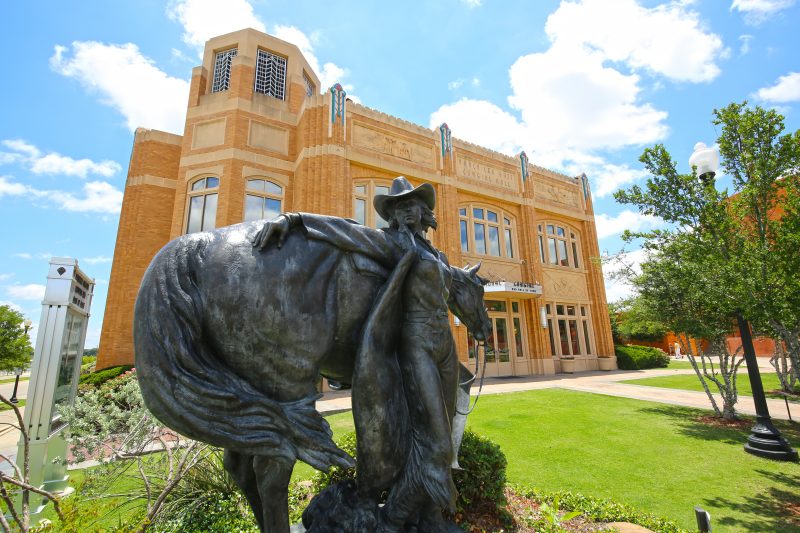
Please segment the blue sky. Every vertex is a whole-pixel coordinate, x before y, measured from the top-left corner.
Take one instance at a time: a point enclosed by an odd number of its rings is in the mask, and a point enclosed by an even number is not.
[[[181,133],[191,68],[197,65],[206,38],[251,26],[297,44],[316,68],[325,87],[341,81],[350,95],[363,104],[431,128],[446,120],[455,136],[512,155],[524,149],[532,163],[571,174],[586,172],[592,184],[601,250],[619,251],[621,230],[659,227],[661,221],[639,215],[613,201],[612,191],[647,179],[637,159],[644,147],[663,142],[685,170],[695,142],[713,143],[717,135],[711,122],[712,109],[743,99],[782,111],[789,131],[800,128],[800,5],[794,0],[595,0],[547,1],[440,0],[425,2],[336,2],[245,0],[115,1],[83,0],[79,2],[34,1],[9,3],[0,22],[3,82],[0,87],[0,215],[4,230],[0,247],[0,303],[10,303],[38,322],[49,257],[72,256],[97,283],[86,347],[98,344],[133,131],[139,126]],[[609,284],[609,299],[620,297],[626,288]]]

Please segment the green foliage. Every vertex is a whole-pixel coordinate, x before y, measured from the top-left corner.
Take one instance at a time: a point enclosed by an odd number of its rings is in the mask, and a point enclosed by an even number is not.
[[[25,320],[24,316],[7,305],[0,305],[0,371],[12,371],[17,368],[27,367],[30,363],[33,352],[24,324]]]
[[[506,480],[506,472],[507,460],[499,446],[487,438],[479,435],[470,430],[465,430],[459,453],[459,463],[462,469],[453,471],[453,478],[459,493],[456,504],[457,513],[461,513],[473,506],[483,506],[487,505],[495,509],[503,509],[507,503],[504,491]]]
[[[783,340],[793,363],[795,376],[800,379],[800,270],[800,177],[800,130],[784,135],[784,117],[773,110],[747,106],[747,102],[731,104],[714,112],[713,124],[720,127],[719,146],[722,169],[732,179],[734,195],[717,189],[711,176],[697,177],[694,169],[690,174],[681,174],[663,144],[646,149],[640,159],[652,176],[644,188],[637,186],[614,194],[619,203],[636,205],[641,213],[660,217],[676,226],[676,230],[626,234],[625,239],[645,238],[644,248],[652,253],[643,265],[641,275],[632,275],[631,280],[658,320],[667,324],[672,331],[698,338],[719,339],[733,329],[733,317],[740,313],[760,331]]]
[[[612,325],[612,335],[618,341],[628,341],[632,340],[651,341],[661,340],[669,331],[669,327],[657,319],[657,313],[652,309],[647,300],[641,297],[637,297],[609,304],[609,312],[615,315]]]
[[[666,533],[688,533],[672,521],[639,511],[629,506],[617,503],[609,500],[589,497],[567,491],[549,492],[527,488],[514,488],[518,493],[542,503],[539,511],[543,511],[544,519],[549,525],[556,526],[561,522],[568,520],[579,514],[598,522],[627,522],[639,525],[655,531]],[[570,514],[559,516],[562,510],[570,510]]]
[[[350,468],[346,469],[338,466],[332,466],[328,472],[316,471],[312,479],[311,491],[316,494],[322,491],[330,485],[349,480],[355,480],[356,476],[356,472],[355,468]],[[352,457],[356,458],[356,436],[355,432],[348,432],[335,439],[337,446],[346,452]]]
[[[562,513],[559,504],[559,494],[552,499],[552,502],[542,501],[539,508],[542,524],[538,524],[537,530],[545,532],[555,531],[562,531],[561,524],[570,520],[580,515],[580,511],[573,511]]]
[[[86,357],[92,357],[96,359],[98,354],[98,348],[93,348],[89,349],[84,349],[83,356]]]
[[[666,368],[669,364],[669,358],[666,353],[657,348],[633,345],[615,345],[615,352],[619,369],[628,370],[639,370],[653,368]]]
[[[120,365],[87,374],[81,375],[79,384],[90,385],[96,388],[117,377],[126,373],[134,368],[130,365]]]

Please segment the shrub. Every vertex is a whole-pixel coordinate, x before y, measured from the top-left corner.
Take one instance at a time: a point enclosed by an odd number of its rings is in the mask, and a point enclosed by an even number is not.
[[[338,466],[332,466],[328,472],[316,471],[312,479],[311,490],[315,495],[319,493],[330,485],[349,480],[355,480],[356,474],[355,468],[346,469]],[[356,456],[356,436],[355,432],[347,432],[335,440],[336,445],[355,459]]]
[[[666,353],[657,348],[633,345],[619,345],[615,346],[618,368],[626,370],[637,370],[653,368],[666,368],[669,363],[669,358]]]
[[[598,522],[627,522],[639,525],[655,531],[666,533],[688,533],[675,523],[669,520],[639,511],[629,506],[608,500],[588,497],[567,491],[547,492],[534,489],[515,487],[514,491],[523,496],[532,499],[537,502],[551,504],[557,500],[562,510],[578,511],[585,517]]]
[[[132,369],[133,367],[129,365],[123,365],[119,366],[111,367],[95,372],[82,375],[79,382],[81,384],[90,385],[96,387],[100,386],[108,381],[117,377]]]

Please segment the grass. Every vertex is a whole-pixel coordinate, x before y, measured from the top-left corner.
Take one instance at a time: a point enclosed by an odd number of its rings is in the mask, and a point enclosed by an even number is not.
[[[0,412],[1,412],[13,409],[8,405],[4,403],[0,403]],[[16,402],[17,407],[21,407],[25,406],[27,400],[23,399],[19,399],[17,403]]]
[[[621,381],[623,383],[664,388],[697,391],[703,392],[703,388],[698,377],[694,374],[684,374],[680,375],[664,376]],[[761,380],[767,397],[779,399],[783,399],[782,395],[769,392],[775,390],[780,390],[780,383],[777,375],[773,372],[761,372]],[[740,395],[752,396],[752,388],[747,373],[746,368],[740,368],[736,379],[737,390]],[[713,393],[717,392],[717,386],[712,382],[708,382],[709,388]],[[790,401],[798,401],[791,398]]]
[[[687,529],[695,530],[693,507],[699,504],[711,513],[714,531],[800,532],[800,500],[796,488],[800,483],[800,465],[768,461],[747,454],[742,450],[750,429],[712,427],[698,422],[696,418],[709,412],[662,404],[556,389],[484,396],[469,419],[469,428],[499,443],[508,458],[508,482],[548,491],[567,490],[590,496],[611,499],[677,522]],[[353,429],[352,414],[347,412],[327,417],[336,436]],[[784,436],[796,446],[800,445],[800,425],[776,421]],[[298,463],[293,478],[298,479],[311,477],[312,468]],[[117,514],[111,514],[101,521],[107,527],[125,519]],[[83,477],[81,472],[71,471],[72,481]],[[796,515],[788,516],[793,504]]]
[[[796,488],[800,483],[800,465],[769,461],[746,454],[742,449],[750,430],[710,427],[696,421],[696,417],[707,412],[669,405],[555,389],[483,397],[470,418],[469,427],[499,443],[508,457],[508,481],[551,491],[570,490],[590,496],[608,498],[675,521],[689,529],[695,529],[693,507],[699,504],[711,513],[715,531],[800,531],[800,515],[794,514],[795,524],[791,525],[784,511],[789,504],[800,505]],[[776,421],[785,437],[796,445],[800,444],[800,425]]]
[[[682,370],[685,369],[692,369],[691,363],[687,360],[683,360],[677,361],[671,358],[669,364],[667,368],[670,369]]]
[[[0,379],[0,384],[11,383],[12,383],[16,381],[16,377],[13,377],[9,378],[4,378]],[[21,376],[19,380],[20,382],[27,381],[31,378],[28,376]]]

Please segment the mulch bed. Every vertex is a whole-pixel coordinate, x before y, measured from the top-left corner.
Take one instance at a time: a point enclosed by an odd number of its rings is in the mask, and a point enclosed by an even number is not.
[[[456,522],[460,524],[469,523],[469,533],[500,532],[533,533],[539,531],[544,520],[540,510],[540,504],[532,499],[524,497],[507,487],[505,493],[508,502],[507,509],[512,517],[504,519],[491,505],[481,505],[472,507],[468,512],[456,516]],[[564,530],[578,532],[594,532],[615,530],[607,524],[594,522],[580,515],[568,521],[559,524]],[[510,520],[512,525],[508,526]],[[563,510],[560,514],[564,514]]]
[[[696,421],[702,424],[716,427],[725,428],[748,429],[754,424],[751,420],[742,419],[728,420],[712,415],[702,415],[695,418]]]

